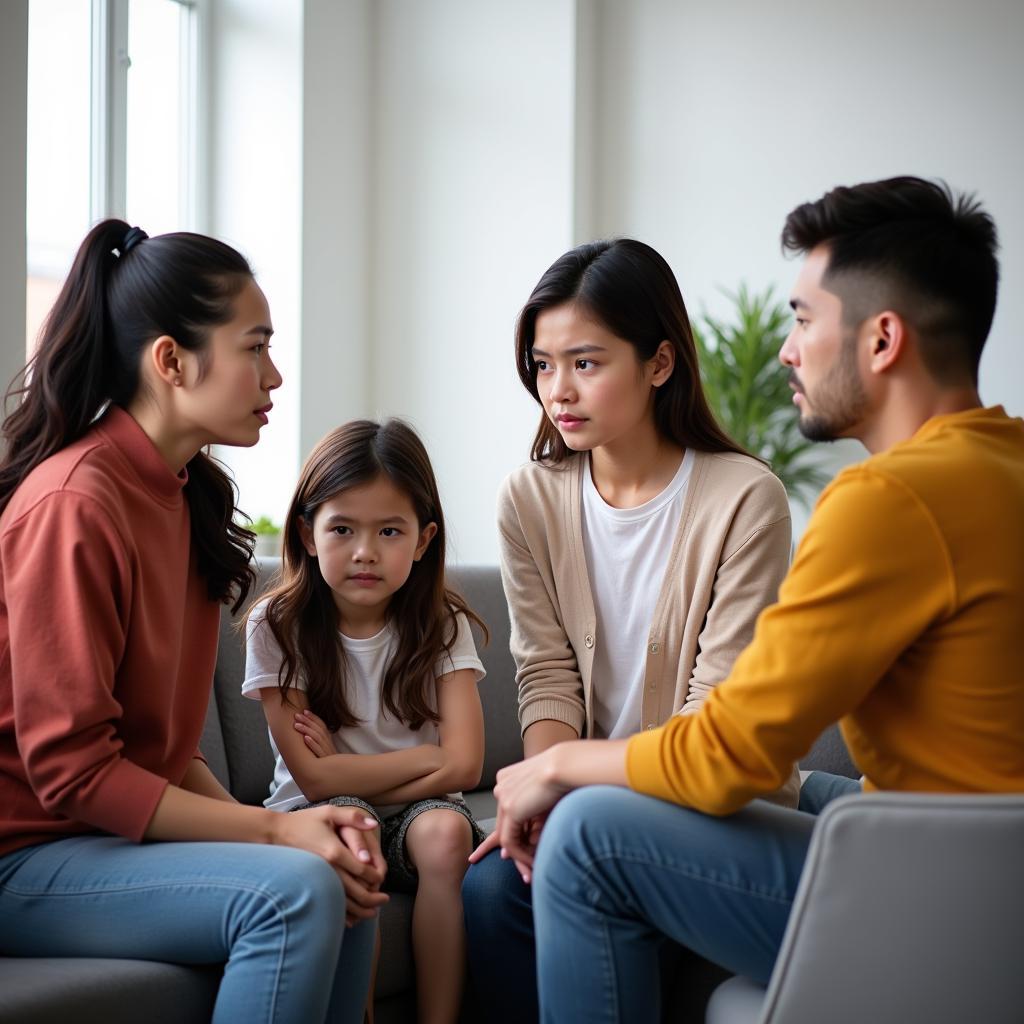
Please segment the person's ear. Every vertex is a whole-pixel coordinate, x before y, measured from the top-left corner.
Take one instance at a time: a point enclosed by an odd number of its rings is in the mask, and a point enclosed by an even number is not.
[[[174,339],[167,335],[162,335],[150,344],[148,361],[156,378],[169,386],[181,387],[185,380],[185,361],[183,357],[183,351]]]
[[[435,522],[430,522],[421,530],[417,547],[414,554],[414,561],[419,561],[426,551],[437,532],[437,526]]]
[[[675,351],[671,343],[667,340],[663,340],[651,360],[653,371],[650,384],[655,387],[659,387],[669,379],[674,371],[675,359]]]
[[[299,515],[296,520],[300,538],[307,553],[313,558],[317,558],[317,551],[312,527],[303,516]]]
[[[878,374],[888,372],[900,359],[908,342],[908,332],[906,323],[901,315],[891,310],[886,310],[869,319],[868,327],[868,367],[870,372]]]

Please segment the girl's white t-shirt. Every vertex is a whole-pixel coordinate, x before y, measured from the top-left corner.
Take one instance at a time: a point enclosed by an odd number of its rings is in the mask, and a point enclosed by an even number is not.
[[[342,728],[333,734],[335,751],[348,754],[376,754],[440,741],[437,724],[428,721],[416,732],[387,712],[381,699],[382,684],[386,668],[397,649],[398,635],[389,624],[375,636],[357,640],[339,633],[347,661],[347,685],[349,706],[361,724]],[[254,608],[247,625],[246,668],[241,692],[246,696],[259,701],[261,688],[278,687],[278,675],[283,656],[270,628],[265,625],[265,602]],[[456,613],[457,633],[450,652],[443,654],[436,667],[437,678],[461,669],[472,669],[478,683],[486,674],[477,654],[469,623],[464,614]],[[270,793],[263,805],[270,810],[285,811],[308,802],[288,770],[271,734],[270,741],[275,759],[275,771]],[[306,690],[306,681],[300,677],[292,682],[297,689]],[[397,808],[377,808],[383,815]]]
[[[616,509],[606,503],[594,485],[589,466],[584,475],[582,501],[583,540],[596,617],[597,642],[592,672],[593,735],[598,738],[624,738],[639,731],[648,637],[670,554],[679,527],[694,459],[692,449],[687,449],[674,477],[661,493],[636,508]]]

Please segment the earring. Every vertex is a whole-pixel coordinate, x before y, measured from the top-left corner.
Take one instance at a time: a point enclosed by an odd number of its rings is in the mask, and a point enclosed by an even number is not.
[[[180,387],[182,384],[182,380],[180,377],[176,377],[173,381],[173,385],[176,387]]]

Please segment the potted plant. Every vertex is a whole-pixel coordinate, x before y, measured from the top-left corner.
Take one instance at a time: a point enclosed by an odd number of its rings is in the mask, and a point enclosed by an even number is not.
[[[273,522],[270,518],[264,515],[252,522],[249,528],[256,534],[256,542],[254,550],[254,555],[268,557],[280,556],[281,552],[281,527]]]
[[[728,294],[734,305],[734,319],[729,323],[702,313],[700,325],[693,325],[704,389],[712,409],[724,430],[748,451],[764,460],[781,481],[791,497],[808,506],[831,477],[816,460],[812,444],[799,431],[797,414],[793,406],[788,370],[778,361],[778,353],[790,329],[791,314],[783,304],[775,299],[771,286],[761,294],[753,294],[742,284],[736,294]]]

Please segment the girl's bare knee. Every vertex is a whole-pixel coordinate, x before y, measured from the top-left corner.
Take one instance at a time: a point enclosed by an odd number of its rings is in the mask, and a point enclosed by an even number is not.
[[[406,844],[409,856],[420,876],[450,876],[460,881],[467,867],[467,860],[473,844],[472,830],[469,821],[460,813],[442,808],[437,808],[418,815],[410,825],[406,837]]]

